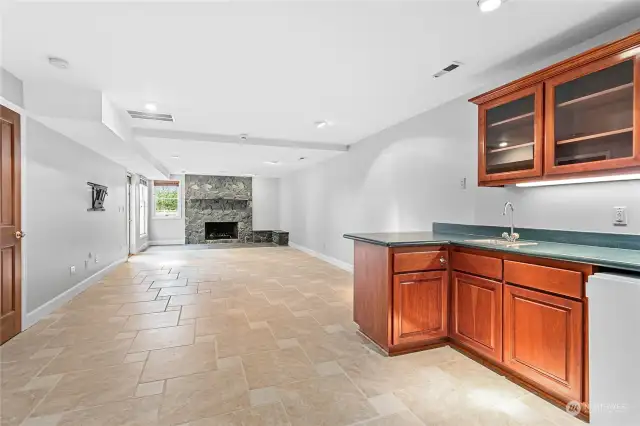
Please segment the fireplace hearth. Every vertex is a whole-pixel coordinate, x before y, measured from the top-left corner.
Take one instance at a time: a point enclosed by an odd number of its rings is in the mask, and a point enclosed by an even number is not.
[[[238,239],[238,222],[205,222],[205,240],[217,240],[234,239]]]

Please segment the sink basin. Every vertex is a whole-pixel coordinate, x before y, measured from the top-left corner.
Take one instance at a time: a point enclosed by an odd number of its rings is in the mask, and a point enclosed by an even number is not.
[[[517,248],[523,246],[530,246],[537,245],[537,242],[533,242],[521,241],[511,242],[506,240],[498,239],[477,239],[473,240],[465,240],[465,242],[470,242],[479,244],[483,244],[501,246],[511,248]]]

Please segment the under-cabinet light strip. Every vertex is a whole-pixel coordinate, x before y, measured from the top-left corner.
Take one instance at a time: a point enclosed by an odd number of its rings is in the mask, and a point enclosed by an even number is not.
[[[590,183],[635,180],[640,180],[640,174],[626,174],[624,175],[606,176],[594,177],[580,178],[561,180],[531,182],[519,183],[515,185],[518,187],[536,187],[545,186],[564,185],[573,184]]]

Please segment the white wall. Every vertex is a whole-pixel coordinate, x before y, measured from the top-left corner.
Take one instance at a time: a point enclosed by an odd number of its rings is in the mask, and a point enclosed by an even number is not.
[[[275,178],[270,178],[256,177],[252,179],[252,200],[253,230],[278,230],[280,226],[280,192],[279,179]]]
[[[27,235],[25,242],[25,281],[22,288],[26,291],[26,308],[29,313],[114,262],[126,259],[126,169],[27,117],[23,153],[25,160],[25,169],[23,175],[26,190],[23,194],[22,205],[25,221],[23,227]],[[109,187],[104,212],[88,212],[91,202],[91,191],[86,181],[98,183]],[[76,274],[71,276],[70,269],[72,265],[76,267]],[[99,263],[93,262],[97,254]]]
[[[594,46],[629,34],[640,26],[640,18],[538,63],[488,78],[485,88],[415,117],[359,142],[343,155],[281,179],[281,228],[290,231],[291,242],[344,262],[353,263],[353,242],[341,238],[344,233],[359,232],[430,230],[433,221],[504,225],[505,221],[501,214],[503,203],[509,199],[516,205],[516,222],[517,226],[594,231],[640,233],[640,182],[590,184],[540,188],[477,188],[477,107],[467,101],[470,96],[507,82]],[[611,226],[612,206],[629,206],[629,227],[623,228]],[[467,177],[467,190],[460,189],[459,180]]]
[[[353,146],[347,154],[282,179],[282,228],[289,231],[292,242],[348,263],[352,262],[352,241],[342,239],[343,233],[351,232],[405,231],[430,229],[433,221],[473,222],[473,206],[469,192],[459,188],[459,179],[468,176],[474,164],[475,146],[465,142],[474,138],[475,130],[472,126],[462,126],[450,117],[460,116],[468,107],[462,102],[453,102],[426,115],[420,116],[388,129]]]
[[[151,218],[149,232],[149,245],[162,245],[185,244],[185,216],[184,191],[185,175],[171,175],[170,179],[180,181],[180,196],[181,213],[179,218],[154,217],[153,212],[154,201],[153,194],[153,186],[150,181],[149,205]]]

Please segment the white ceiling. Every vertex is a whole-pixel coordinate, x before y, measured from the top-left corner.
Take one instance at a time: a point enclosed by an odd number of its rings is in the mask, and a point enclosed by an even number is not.
[[[46,79],[100,91],[119,109],[142,109],[146,102],[157,102],[160,112],[175,114],[175,124],[131,120],[131,126],[185,132],[186,138],[139,138],[147,150],[173,172],[218,174],[221,170],[278,176],[303,165],[296,158],[307,156],[306,165],[341,153],[316,149],[318,142],[347,145],[480,86],[481,73],[528,50],[566,35],[566,31],[618,6],[623,0],[509,0],[499,11],[482,15],[474,0],[390,1],[232,1],[191,4],[151,2],[123,3],[18,3],[3,13],[3,66],[25,81]],[[202,141],[187,136],[192,132],[233,136],[247,132],[251,137],[289,140],[294,148],[251,146]],[[456,59],[465,66],[438,81],[430,76]],[[67,59],[72,66],[63,72],[50,66],[46,59],[50,54]],[[316,120],[328,120],[335,125],[319,130],[313,124]],[[266,160],[280,160],[284,166],[264,168]],[[315,142],[311,149],[302,148],[304,142]],[[180,154],[180,164],[169,157]]]

